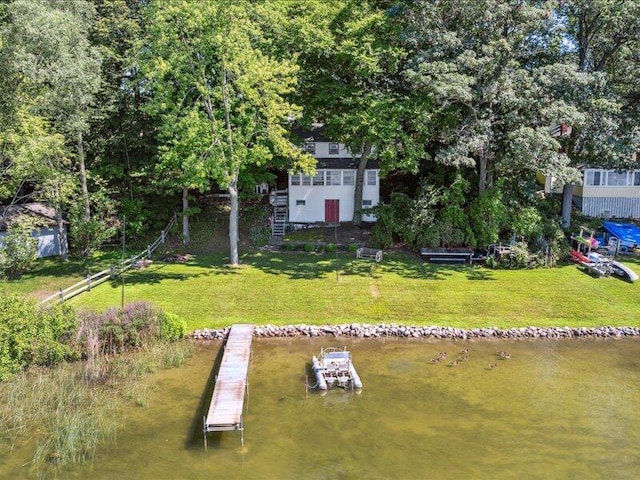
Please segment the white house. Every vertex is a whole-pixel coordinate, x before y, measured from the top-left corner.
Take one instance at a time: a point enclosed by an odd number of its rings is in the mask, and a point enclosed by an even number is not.
[[[0,249],[4,247],[4,239],[7,235],[7,228],[20,216],[25,215],[33,218],[39,227],[30,234],[38,240],[37,249],[37,257],[57,256],[61,254],[59,229],[56,221],[54,209],[39,203],[31,203],[22,205],[0,206]],[[66,221],[63,227],[65,230],[63,237],[66,242]],[[69,249],[65,244],[65,250]]]
[[[299,173],[290,174],[288,178],[288,222],[293,223],[309,223],[322,222],[331,223],[352,221],[354,214],[355,177],[361,155],[350,152],[344,144],[334,142],[324,136],[324,125],[315,123],[310,131],[296,132],[304,141],[304,148],[317,159],[317,171],[315,177]],[[365,172],[362,202],[357,208],[367,208],[375,206],[379,203],[380,180],[379,175],[379,165],[377,160],[369,160]],[[377,219],[371,215],[364,215],[362,220],[372,222]]]
[[[573,202],[581,211],[585,215],[594,217],[615,218],[629,218],[640,219],[640,170],[619,171],[596,168],[584,168],[583,173],[583,181],[581,186],[574,186],[573,193]]]

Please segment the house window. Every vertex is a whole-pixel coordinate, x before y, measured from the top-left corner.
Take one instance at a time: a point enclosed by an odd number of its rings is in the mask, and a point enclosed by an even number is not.
[[[302,182],[301,184],[305,186],[311,185],[311,177],[308,175],[303,175],[302,178]]]
[[[372,201],[370,200],[363,200],[362,204],[364,208],[365,207],[371,207],[372,203]]]
[[[296,200],[296,206],[305,206],[306,202],[305,200]]]
[[[313,178],[313,184],[314,186],[321,185],[319,186],[324,185],[324,171],[320,170],[322,171],[317,171],[316,175]]]
[[[587,171],[586,174],[585,184],[588,186],[597,186],[601,185],[601,172],[599,171]]]
[[[291,185],[300,185],[301,177],[299,173],[297,173],[291,175]]]
[[[355,171],[351,170],[347,170],[343,171],[343,185],[348,186],[353,186],[355,183]]]
[[[607,186],[627,186],[627,176],[628,178],[627,172],[621,172],[609,171],[607,177]]]
[[[311,155],[315,154],[315,143],[311,142],[309,143],[305,143],[304,146],[304,150],[308,153],[313,154]]]
[[[633,186],[640,186],[640,171],[636,171],[634,172],[633,173]]]
[[[367,173],[367,185],[374,186],[377,184],[377,172],[374,170],[368,170]]]
[[[329,143],[329,154],[332,155],[337,155],[339,152],[339,144],[337,143]]]
[[[326,172],[326,185],[331,186],[337,186],[341,185],[341,176],[342,172],[337,170],[330,170]]]

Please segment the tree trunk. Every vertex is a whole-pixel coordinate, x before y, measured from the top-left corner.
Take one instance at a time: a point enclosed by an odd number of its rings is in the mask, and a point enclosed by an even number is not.
[[[569,229],[571,225],[571,215],[572,203],[573,189],[573,185],[567,184],[563,187],[562,208],[562,225],[564,229]]]
[[[358,227],[362,225],[362,208],[364,180],[367,163],[373,147],[372,142],[366,141],[364,145],[357,169],[355,181],[354,206],[353,224]]]
[[[182,193],[183,216],[182,221],[182,237],[183,245],[188,249],[190,244],[189,221],[189,211],[188,188],[184,187]]]
[[[229,235],[230,245],[230,264],[235,266],[239,264],[238,244],[239,240],[239,205],[237,185],[238,179],[237,171],[234,175],[232,180],[229,185],[228,190],[230,197]]]
[[[482,195],[486,189],[492,185],[494,172],[492,162],[492,155],[488,146],[489,145],[484,145],[478,154],[478,196]]]
[[[83,221],[88,222],[91,216],[89,194],[87,184],[87,178],[85,166],[85,156],[82,132],[79,132],[77,139],[78,160],[81,184],[82,200],[83,200],[84,208]]]
[[[64,222],[61,208],[59,204],[56,204],[55,210],[56,220],[59,232],[58,233],[58,238],[60,249],[60,256],[64,261],[68,260],[68,241],[66,229]]]
[[[483,148],[480,152],[478,158],[478,195],[481,196],[485,190],[487,179],[487,158]]]

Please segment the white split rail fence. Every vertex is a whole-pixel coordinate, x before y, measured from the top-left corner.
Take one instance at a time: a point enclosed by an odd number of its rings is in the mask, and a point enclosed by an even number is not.
[[[96,286],[123,273],[134,266],[137,261],[143,258],[149,258],[159,245],[164,244],[170,230],[176,222],[176,217],[175,213],[166,226],[161,232],[160,236],[151,244],[147,245],[146,249],[134,256],[125,260],[119,265],[111,265],[109,268],[95,274],[88,276],[84,279],[65,289],[61,289],[56,293],[42,300],[41,305],[45,306],[66,301],[85,291],[90,291],[92,287]]]

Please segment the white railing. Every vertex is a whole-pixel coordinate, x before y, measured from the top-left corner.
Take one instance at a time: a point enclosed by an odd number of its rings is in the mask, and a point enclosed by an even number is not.
[[[174,214],[168,224],[161,232],[160,236],[144,250],[138,254],[125,260],[120,265],[111,265],[109,268],[95,274],[88,276],[84,279],[65,289],[61,289],[56,293],[42,300],[40,303],[45,306],[66,301],[85,291],[89,291],[94,287],[121,274],[136,264],[136,262],[143,258],[149,258],[159,245],[164,244],[170,230],[176,222],[176,215]]]

